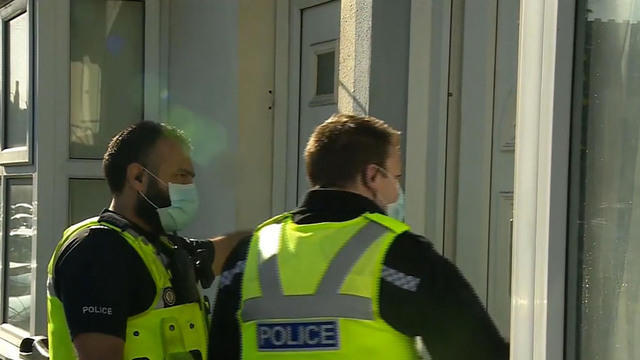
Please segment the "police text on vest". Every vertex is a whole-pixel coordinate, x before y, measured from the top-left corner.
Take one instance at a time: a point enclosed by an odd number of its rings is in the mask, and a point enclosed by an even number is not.
[[[84,306],[82,309],[82,313],[85,314],[87,313],[94,314],[112,315],[112,309],[111,307],[99,306]]]
[[[257,342],[259,351],[304,351],[335,350],[339,349],[339,330],[338,321],[316,321],[294,322],[279,322],[257,323]]]

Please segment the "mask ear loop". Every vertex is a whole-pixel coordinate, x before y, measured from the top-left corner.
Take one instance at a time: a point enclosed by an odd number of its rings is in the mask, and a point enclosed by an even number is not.
[[[154,203],[146,196],[140,191],[138,191],[138,194],[142,196],[149,204],[153,206],[156,210],[160,208]]]
[[[168,186],[168,184],[153,173],[146,168],[147,167],[142,166],[143,170],[145,171],[154,178],[158,181],[165,185],[166,186]]]
[[[160,208],[145,195],[140,191],[138,191],[138,194],[142,196],[145,200],[157,210]],[[142,167],[145,172],[146,172],[158,181],[168,186],[164,181],[159,178],[145,167],[143,165]]]

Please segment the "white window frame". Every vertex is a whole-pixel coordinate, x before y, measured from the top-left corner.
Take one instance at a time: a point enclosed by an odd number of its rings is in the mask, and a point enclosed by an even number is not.
[[[308,106],[322,106],[326,105],[337,104],[338,82],[338,72],[337,66],[339,63],[339,45],[337,40],[329,40],[317,44],[311,45],[314,53],[314,64],[313,71],[314,75],[313,82],[313,87],[315,94]],[[318,56],[332,52],[334,53],[334,68],[333,81],[334,81],[332,93],[326,94],[317,94],[317,89],[318,83],[317,83],[319,67],[318,66]]]
[[[27,114],[29,121],[27,126],[26,145],[24,146],[8,148],[4,149],[0,148],[0,166],[23,165],[31,164],[33,151],[33,109],[34,91],[33,87],[35,74],[34,69],[34,35],[34,18],[33,4],[32,0],[13,0],[3,4],[0,13],[1,17],[0,22],[0,43],[2,55],[0,57],[0,70],[2,72],[0,88],[1,92],[2,114],[0,114],[0,143],[4,148],[4,132],[6,129],[6,102],[9,89],[4,89],[6,81],[5,77],[8,73],[4,53],[7,48],[5,33],[5,23],[22,13],[26,11],[28,18],[28,30],[27,34],[29,43],[28,47],[29,55],[29,77],[28,81],[29,87],[28,92],[26,96],[30,105]]]
[[[35,317],[35,298],[34,294],[35,280],[35,275],[37,268],[35,260],[36,255],[35,230],[37,226],[35,219],[37,213],[35,167],[32,161],[32,155],[34,151],[34,144],[32,143],[34,127],[33,122],[35,111],[34,95],[36,91],[34,87],[36,74],[34,66],[35,62],[35,22],[36,18],[33,0],[6,1],[2,6],[11,6],[25,7],[28,14],[29,26],[29,81],[30,87],[28,96],[31,106],[29,117],[31,121],[28,127],[28,139],[26,147],[7,149],[3,151],[4,155],[0,155],[0,181],[1,185],[0,196],[0,222],[4,228],[5,222],[4,216],[6,187],[7,179],[15,179],[28,178],[32,179],[34,214],[33,224],[34,230],[34,235],[32,239],[32,264],[31,303],[31,315],[29,329],[21,329],[7,323],[0,324],[0,355],[12,355],[17,354],[16,347],[24,337],[28,336],[34,327]],[[2,280],[0,280],[0,311],[4,311],[5,288],[4,279],[5,274],[4,253],[6,234],[2,230],[3,246],[0,262]]]
[[[3,168],[1,175],[12,174],[33,174],[35,212],[34,223],[36,229],[34,237],[32,259],[34,263],[32,281],[32,306],[31,325],[28,333],[8,334],[0,328],[0,356],[18,359],[16,346],[26,335],[47,335],[46,285],[47,266],[54,249],[68,223],[69,180],[73,178],[103,178],[100,160],[78,160],[69,158],[69,151],[70,21],[70,0],[35,1],[31,17],[33,21],[32,28],[35,46],[31,55],[36,68],[33,72],[33,90],[35,100],[33,104],[34,165]],[[169,0],[143,0],[145,4],[145,43],[144,118],[156,121],[166,121],[167,105],[161,96],[162,89],[167,89],[168,49],[168,16]]]

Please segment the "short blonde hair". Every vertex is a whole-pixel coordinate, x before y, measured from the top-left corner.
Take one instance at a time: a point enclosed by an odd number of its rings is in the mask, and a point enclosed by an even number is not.
[[[308,178],[312,186],[325,187],[343,187],[352,184],[368,165],[375,164],[384,168],[392,146],[399,146],[400,140],[400,132],[394,129],[383,121],[374,117],[345,114],[335,114],[316,128],[308,141],[305,151],[305,159]]]

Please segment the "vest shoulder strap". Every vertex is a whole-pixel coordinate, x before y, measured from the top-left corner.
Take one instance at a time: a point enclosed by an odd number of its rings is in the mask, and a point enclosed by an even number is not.
[[[362,216],[379,224],[384,226],[393,232],[397,234],[407,231],[411,229],[407,224],[385,215],[377,213],[366,213]]]
[[[73,239],[87,236],[90,230],[99,228],[112,230],[116,232],[121,236],[125,238],[130,237],[136,238],[140,236],[136,232],[129,228],[124,228],[124,229],[117,225],[107,221],[102,221],[103,219],[99,217],[93,217],[71,226],[64,231],[63,240],[58,245],[55,251],[51,262],[54,267],[59,257],[72,242]],[[53,276],[53,267],[51,270]]]
[[[385,227],[391,231],[397,234],[410,230],[412,228],[407,224],[402,222],[383,214],[375,213],[366,213],[361,216],[367,219],[375,222]],[[255,233],[267,226],[284,222],[285,219],[290,218],[293,214],[286,212],[270,219],[266,221],[261,224],[256,228]]]
[[[263,228],[269,225],[278,224],[284,222],[284,220],[290,217],[291,217],[291,213],[287,212],[284,213],[276,216],[264,222],[257,227],[255,231],[256,233],[262,229]]]
[[[75,224],[71,226],[64,230],[63,234],[62,239],[65,239],[72,234],[76,232],[80,229],[96,224],[98,221],[99,217],[94,217],[90,218]]]

